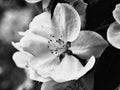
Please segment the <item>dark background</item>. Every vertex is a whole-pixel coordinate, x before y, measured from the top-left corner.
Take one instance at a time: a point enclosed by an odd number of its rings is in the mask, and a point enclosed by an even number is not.
[[[114,90],[120,83],[120,50],[117,49],[110,45],[106,48],[106,49],[102,55],[97,61],[94,67],[91,71],[94,72],[94,90]],[[83,15],[86,15],[86,23],[84,28],[82,29],[95,31],[101,35],[102,35],[107,41],[106,36],[107,29],[111,23],[115,21],[112,15],[112,11],[114,10],[116,4],[120,3],[120,1],[118,0],[84,0],[88,5],[85,12],[84,8],[81,10]],[[26,75],[24,71],[16,66],[12,59],[12,57],[13,53],[17,50],[10,44],[10,41],[6,41],[2,39],[0,39],[0,66],[2,70],[2,72],[0,75],[0,90],[14,90],[25,81]],[[18,10],[27,8],[28,7],[33,9],[31,10],[35,11],[31,13],[33,17],[39,13],[42,12],[41,7],[41,3],[37,3],[36,5],[32,5],[27,3],[23,0],[1,0],[0,3],[0,27],[2,22],[1,20],[4,18],[4,14],[7,10],[11,9],[15,9]],[[51,12],[53,12],[55,5],[59,2],[66,2],[68,3],[73,1],[71,0],[51,0],[49,7],[51,10]],[[34,81],[33,83],[33,87],[30,89],[27,90],[40,90],[40,87],[41,83]],[[75,8],[80,4],[74,4]],[[80,8],[77,8],[78,12]]]
[[[114,90],[120,83],[120,50],[119,50],[115,48],[110,45],[109,45],[104,52],[97,63],[94,69],[95,69],[95,87],[94,85],[95,90]],[[116,4],[120,3],[120,1],[118,0],[97,0],[98,2],[92,5],[93,4],[89,5],[88,6],[87,12],[86,14],[87,18],[86,25],[86,29],[95,31],[102,35],[106,40],[106,33],[107,29],[110,24],[111,23],[115,21],[112,15],[112,11],[114,10]],[[87,0],[86,0],[86,2],[88,1],[90,4],[90,0]]]

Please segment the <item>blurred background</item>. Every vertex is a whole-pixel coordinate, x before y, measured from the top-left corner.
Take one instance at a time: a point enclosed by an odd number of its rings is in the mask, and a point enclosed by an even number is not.
[[[19,36],[18,32],[27,30],[29,28],[28,26],[32,19],[37,15],[43,11],[42,9],[41,2],[40,2],[36,4],[31,4],[27,3],[23,0],[0,0],[0,90],[40,90],[41,83],[39,82],[30,80],[26,75],[25,71],[24,70],[17,67],[13,61],[12,58],[13,53],[18,50],[16,50],[11,44],[11,40],[15,42],[20,40],[21,36]],[[77,80],[81,83],[79,90],[93,90],[94,87],[94,90],[115,90],[113,89],[119,90],[120,78],[120,50],[119,50],[115,48],[110,45],[105,51],[99,59],[98,59],[96,64],[92,70],[87,74],[79,80]],[[114,10],[116,4],[120,3],[120,1],[119,0],[83,0],[89,5],[87,7],[82,3],[81,2],[82,0],[75,0],[76,1],[73,5],[80,15],[83,16],[83,20],[84,24],[83,25],[83,29],[95,31],[100,34],[106,39],[106,33],[107,29],[111,23],[115,21],[112,15],[112,11]],[[59,2],[65,2],[70,3],[74,1],[74,0],[51,0],[49,7],[51,10],[51,12],[53,12],[55,5]],[[68,90],[72,90],[74,89],[70,89]],[[87,89],[84,88],[86,87]]]
[[[36,14],[40,13],[40,9],[39,12],[34,4],[29,4],[27,3],[23,0],[0,0],[0,90],[40,90],[40,87],[41,83],[39,82],[32,81],[27,77],[25,72],[24,70],[17,67],[12,59],[12,57],[13,53],[17,50],[11,45],[11,41],[15,41],[13,42],[19,41],[21,37],[18,33],[20,31],[24,31],[28,29],[29,28],[28,26],[31,21]]]

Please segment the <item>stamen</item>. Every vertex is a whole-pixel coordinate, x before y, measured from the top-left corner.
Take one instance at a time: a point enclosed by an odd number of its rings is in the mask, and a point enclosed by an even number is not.
[[[58,56],[60,60],[61,62],[64,57],[65,57],[65,53],[63,53]]]
[[[71,47],[71,42],[67,42],[67,45],[66,43],[67,48]]]
[[[65,51],[65,45],[64,41],[60,38],[56,38],[54,35],[50,35],[50,40],[48,42],[48,48],[50,49],[51,53],[58,54],[64,51]],[[60,37],[62,37],[61,35]]]

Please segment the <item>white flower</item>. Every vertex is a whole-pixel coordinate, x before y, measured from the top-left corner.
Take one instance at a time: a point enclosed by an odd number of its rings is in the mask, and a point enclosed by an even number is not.
[[[49,12],[45,12],[35,17],[31,23],[30,22],[29,30],[28,30],[24,33],[19,33],[24,36],[23,37],[20,41],[21,42],[13,43],[13,46],[19,50],[20,51],[16,52],[13,56],[13,59],[18,67],[24,68],[29,71],[30,77],[31,79],[36,80],[41,82],[45,82],[53,80],[57,82],[64,82],[72,80],[76,80],[81,77],[89,71],[94,65],[95,61],[95,57],[99,57],[108,44],[107,43],[100,35],[94,32],[90,31],[80,31],[81,25],[81,19],[78,13],[77,12],[71,5],[63,3],[62,4],[58,3],[56,7],[53,14],[52,18],[51,19],[51,14]],[[86,59],[87,64],[84,67],[79,60],[74,56],[72,54],[70,55],[71,52],[81,58]],[[63,55],[63,59],[59,59],[62,57]]]
[[[32,4],[37,3],[41,1],[42,1],[42,5],[43,9],[45,9],[49,6],[50,0],[24,0],[29,3],[34,3]]]
[[[31,3],[36,3],[42,1],[40,0],[25,0],[26,2]]]
[[[113,11],[113,16],[115,20],[116,21],[112,23],[109,27],[107,31],[107,38],[110,44],[115,47],[119,49],[120,49],[120,4],[117,4],[114,10]]]
[[[117,4],[115,8],[112,13],[113,13],[113,16],[115,20],[119,23],[120,23],[120,4]]]

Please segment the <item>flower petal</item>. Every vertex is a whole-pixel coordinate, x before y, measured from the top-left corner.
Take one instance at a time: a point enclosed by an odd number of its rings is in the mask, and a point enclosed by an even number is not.
[[[51,22],[51,14],[48,12],[43,12],[45,13],[41,13],[41,14],[36,16],[32,21],[29,26],[30,29],[29,30],[36,34],[46,37],[50,35],[51,34],[53,34],[53,29],[54,29]]]
[[[61,83],[58,83],[53,80],[47,82],[45,82],[42,84],[41,89],[42,90],[66,90],[66,87],[71,85],[74,84],[74,81],[70,81]]]
[[[31,3],[36,3],[42,0],[25,0],[26,2]]]
[[[95,57],[93,55],[88,61],[84,68],[78,73],[80,74],[76,74],[80,77],[81,77],[85,74],[91,69],[92,69],[93,65],[94,67],[95,61]]]
[[[20,52],[16,52],[13,56],[13,59],[18,67],[22,68],[26,68],[26,71],[29,76],[32,80],[40,81],[41,82],[45,82],[51,80],[51,79],[47,77],[48,78],[44,78],[40,75],[38,75],[40,74],[36,72],[38,71],[36,71],[30,67],[29,68],[30,64],[29,66],[30,62],[29,64],[31,57],[32,59],[32,57]]]
[[[99,57],[107,46],[108,46],[108,44],[100,35],[95,32],[91,31],[81,31],[78,38],[73,42],[71,44],[70,51],[71,49],[73,53],[79,55],[81,58],[86,59],[90,58],[92,56]]]
[[[60,62],[59,57],[58,59],[57,55],[52,55],[54,56],[49,56],[51,57],[45,59],[35,58],[37,57],[33,58],[32,59],[30,63],[30,66],[37,71],[37,73],[41,75],[41,76],[47,78],[45,77],[50,77],[50,75],[54,69],[55,67],[56,69],[56,67]]]
[[[120,24],[116,23],[118,22],[113,22],[115,23],[112,23],[109,27],[107,31],[107,38],[110,44],[119,49],[120,49]]]
[[[119,5],[118,3],[113,11],[113,16],[116,21],[120,24],[120,4]]]
[[[49,59],[49,55],[51,55],[52,54],[49,49],[47,45],[48,43],[48,39],[45,38],[38,35],[36,35],[32,33],[28,32],[30,33],[28,33],[22,38],[18,44],[19,44],[19,47],[20,45],[22,49],[27,52],[33,55],[34,56],[41,58],[43,58],[47,56]]]
[[[75,58],[76,57],[65,55],[65,57],[60,64],[60,66],[59,64],[53,72],[51,76],[53,79],[54,80],[57,82],[65,82],[71,80],[77,79],[76,76],[77,72],[83,69],[83,67],[81,63],[79,62],[80,61]]]
[[[19,52],[15,52],[17,53],[14,53],[13,58],[14,61],[17,66],[21,68],[27,68],[28,67],[28,63],[29,63],[31,57],[33,57],[29,55],[24,53]]]
[[[30,77],[30,79],[41,82],[46,82],[52,80],[49,78],[44,78],[35,71],[34,69],[30,68],[26,70],[28,77]]]
[[[56,68],[53,72],[51,76],[53,79],[54,80],[57,82],[64,82],[72,80],[75,80],[81,77],[86,73],[89,71],[87,70],[89,70],[93,67],[95,60],[96,59],[92,57],[90,60],[90,63],[88,60],[88,64],[84,67],[82,65],[77,58],[76,58],[72,56],[66,55],[64,59],[62,61]],[[92,63],[91,61],[92,59]],[[90,65],[91,63],[91,67]]]
[[[52,18],[54,26],[58,27],[59,31],[60,29],[59,33],[63,36],[64,39],[68,41],[72,41],[76,39],[79,34],[80,28],[81,28],[81,24],[80,19],[81,21],[79,14],[77,12],[71,5],[63,3],[62,4],[58,3],[54,11],[53,18]]]

